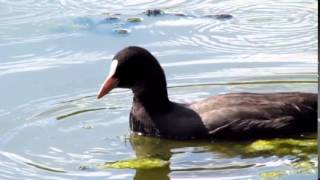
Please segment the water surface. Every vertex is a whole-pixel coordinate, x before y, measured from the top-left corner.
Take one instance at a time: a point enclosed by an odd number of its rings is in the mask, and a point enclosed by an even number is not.
[[[317,170],[317,157],[315,151],[296,146],[298,153],[249,153],[244,150],[254,142],[181,142],[130,136],[128,122],[128,116],[131,105],[132,94],[126,90],[116,90],[98,102],[95,97],[99,87],[106,75],[113,55],[125,46],[132,45],[142,46],[150,50],[158,59],[166,72],[170,98],[179,102],[189,102],[203,99],[211,95],[233,92],[269,92],[294,91],[317,92],[317,55],[318,1],[252,0],[231,1],[194,0],[162,1],[150,0],[129,1],[93,0],[22,0],[18,1],[0,0],[0,135],[0,179],[72,179],[163,179],[196,178],[239,179],[309,179],[316,178]],[[130,159],[143,156],[159,158],[170,162],[170,166],[151,170],[119,169],[99,169],[94,165],[106,162]],[[143,12],[150,8],[161,8],[167,15],[147,16]],[[228,14],[234,16],[229,19],[216,19],[211,15]],[[142,17],[142,22],[126,22],[129,17]],[[118,19],[105,19],[115,15]],[[293,137],[312,139],[313,137]],[[186,15],[177,17],[177,13]],[[119,29],[126,33],[119,33]]]

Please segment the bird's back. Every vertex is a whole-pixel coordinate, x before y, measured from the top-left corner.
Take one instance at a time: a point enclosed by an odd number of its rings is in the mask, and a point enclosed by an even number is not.
[[[277,137],[296,133],[317,131],[317,94],[309,93],[289,92],[291,93],[267,93],[263,94],[249,93],[233,93],[211,97],[203,101],[191,104],[189,107],[198,113],[209,132],[210,136],[214,137],[237,138],[271,137]]]

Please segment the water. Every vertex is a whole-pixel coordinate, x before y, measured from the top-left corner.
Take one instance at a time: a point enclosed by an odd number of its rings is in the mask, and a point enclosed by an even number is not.
[[[247,0],[235,1],[163,0],[159,1],[151,0],[138,1],[84,0],[22,0],[16,1],[0,0],[0,134],[0,179],[158,179],[201,178],[242,179],[276,178],[291,179],[315,179],[317,172],[317,159],[316,152],[297,149],[303,153],[267,154],[249,154],[244,151],[252,142],[181,142],[130,136],[128,128],[128,117],[132,96],[130,92],[125,90],[116,90],[98,102],[95,96],[109,69],[110,61],[115,53],[127,45],[138,45],[149,49],[158,59],[164,68],[167,76],[170,98],[180,102],[189,102],[217,94],[242,91],[259,92],[298,91],[317,92],[317,55],[318,1],[301,1],[269,0],[257,1]],[[170,166],[153,170],[117,169],[98,169],[94,165],[105,162],[130,159],[134,157],[153,156],[170,161]],[[143,12],[150,8],[160,8],[171,15],[153,16],[146,16]],[[230,19],[216,19],[205,15],[230,14],[234,17]],[[128,17],[137,17],[144,18],[142,22],[135,23],[125,22]],[[120,19],[105,21],[106,17],[116,13]],[[296,165],[300,160],[306,163],[308,168]],[[117,33],[117,29],[126,29],[126,34]],[[187,16],[178,16],[173,13],[183,13]]]

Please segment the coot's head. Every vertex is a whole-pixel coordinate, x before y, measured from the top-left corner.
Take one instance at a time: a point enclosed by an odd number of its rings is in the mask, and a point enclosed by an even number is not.
[[[100,89],[97,98],[101,98],[113,89],[117,87],[122,88],[127,88],[132,89],[134,93],[138,93],[146,91],[161,91],[161,89],[166,88],[166,82],[164,73],[160,65],[154,56],[150,52],[143,48],[139,47],[130,46],[123,49],[116,54],[113,59],[111,63],[109,74]]]

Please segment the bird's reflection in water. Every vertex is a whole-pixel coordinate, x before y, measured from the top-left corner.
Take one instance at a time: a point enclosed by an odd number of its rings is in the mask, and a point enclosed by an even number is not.
[[[136,170],[136,173],[134,177],[134,180],[170,180],[169,174],[170,172],[169,164],[168,166],[160,168],[153,169],[147,170]]]
[[[157,138],[147,137],[132,134],[129,139],[137,157],[151,157],[158,158],[160,159],[169,161],[172,154],[170,151],[173,147],[173,143],[169,140]],[[168,180],[171,178],[169,177],[170,169],[169,164],[164,167],[157,168],[153,169],[137,169],[134,178],[134,180],[149,180],[152,176],[152,180]]]
[[[311,155],[317,155],[317,149],[315,135],[294,138],[284,139],[245,141],[198,141],[200,140],[192,141],[180,141],[157,138],[140,136],[138,135],[132,134],[129,139],[130,143],[134,150],[137,158],[148,157],[156,158],[168,161],[173,155],[191,151],[189,150],[190,146],[192,149],[192,153],[212,153],[213,157],[218,154],[220,158],[226,158],[239,157],[243,159],[250,158],[276,156],[280,158],[286,156],[291,156],[296,162],[303,161],[303,163],[313,161],[308,157]],[[170,180],[169,174],[178,171],[183,172],[184,169],[172,167],[169,163],[167,166],[153,169],[137,169],[134,178],[136,180]],[[195,171],[208,170],[239,169],[264,166],[263,164],[258,165],[254,163],[252,164],[244,164],[240,166],[236,164],[228,164],[216,166],[217,167],[211,165],[192,168],[192,167],[185,168],[186,172]],[[263,150],[265,143],[267,143],[267,149]],[[275,149],[268,149],[272,144]],[[255,147],[260,145],[262,147]]]

